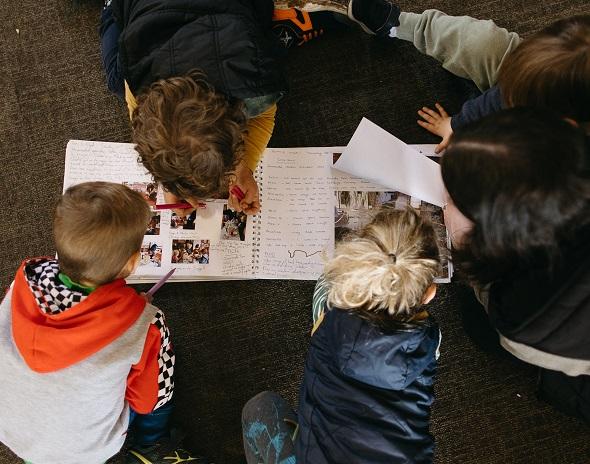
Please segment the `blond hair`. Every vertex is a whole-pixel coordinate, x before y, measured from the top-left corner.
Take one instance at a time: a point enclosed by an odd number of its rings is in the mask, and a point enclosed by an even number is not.
[[[226,192],[233,171],[243,155],[244,135],[246,120],[242,102],[231,100],[217,91],[208,83],[204,74],[198,71],[191,71],[188,75],[157,81],[143,94],[138,97],[138,105],[132,116],[133,139],[143,164],[156,180],[167,190],[181,198],[207,199]]]
[[[439,252],[435,233],[431,224],[423,220],[413,208],[403,210],[383,209],[355,236],[337,246],[334,258],[325,266],[325,276],[330,286],[327,303],[332,307],[348,310],[360,311],[362,315],[372,320],[394,319],[401,322],[410,321],[422,304],[425,293],[441,269]]]
[[[61,271],[76,282],[87,282],[97,286],[115,280],[131,256],[139,251],[151,214],[147,203],[140,193],[134,191],[123,185],[106,182],[88,182],[69,187],[59,201],[54,212],[53,231]]]

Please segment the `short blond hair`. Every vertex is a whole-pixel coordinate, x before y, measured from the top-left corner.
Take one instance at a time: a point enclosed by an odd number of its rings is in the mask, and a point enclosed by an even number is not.
[[[427,290],[441,270],[440,257],[435,233],[431,224],[423,219],[412,207],[404,210],[383,209],[376,214],[371,222],[362,229],[357,236],[353,236],[336,246],[335,257],[325,266],[325,276],[330,286],[328,300],[330,306],[342,309],[359,311],[368,318],[374,320],[392,319],[402,322],[408,322],[419,310]]]
[[[86,282],[99,285],[112,281],[117,277],[131,256],[140,250],[142,240],[151,216],[149,206],[140,193],[134,191],[123,185],[106,182],[88,182],[69,187],[57,204],[54,215],[53,232],[61,271],[76,282]]]

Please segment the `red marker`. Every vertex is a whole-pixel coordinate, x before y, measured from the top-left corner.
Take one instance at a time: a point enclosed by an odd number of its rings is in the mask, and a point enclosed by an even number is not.
[[[234,195],[237,199],[238,201],[242,201],[245,197],[245,195],[244,193],[238,185],[233,185],[230,190],[230,194]]]
[[[155,209],[157,210],[176,209],[193,209],[196,207],[187,202],[178,202],[180,203],[164,204],[159,204],[155,205]],[[206,203],[199,202],[198,204],[197,202],[197,208],[206,208]]]

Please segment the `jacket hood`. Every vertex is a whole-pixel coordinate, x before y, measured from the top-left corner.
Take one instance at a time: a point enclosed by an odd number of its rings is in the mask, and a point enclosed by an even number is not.
[[[327,324],[327,346],[332,348],[334,362],[342,374],[357,381],[376,387],[392,390],[403,390],[426,370],[431,367],[439,346],[440,336],[438,327],[431,320],[413,329],[395,331],[390,334],[384,333],[380,328],[357,316],[338,309],[331,309],[326,315],[326,319],[322,324]]]
[[[87,296],[67,288],[58,280],[59,267],[57,261],[47,258],[37,258],[23,262],[16,274],[12,290],[11,306],[13,338],[19,352],[28,366],[36,372],[45,373],[60,370],[78,362],[94,354],[123,334],[137,320],[147,303],[132,288],[127,287],[123,278],[99,287]]]

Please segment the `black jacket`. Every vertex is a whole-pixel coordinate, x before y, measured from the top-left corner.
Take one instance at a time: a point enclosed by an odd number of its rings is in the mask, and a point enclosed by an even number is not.
[[[492,324],[499,331],[503,346],[523,360],[536,365],[573,376],[590,373],[590,344],[587,337],[590,332],[590,226],[580,231],[577,237],[564,251],[562,265],[551,275],[544,269],[525,272],[514,272],[491,286],[489,298],[488,310]]]
[[[323,321],[313,336],[305,365],[304,379],[300,392],[298,418],[299,430],[295,441],[297,464],[375,464],[432,463],[434,441],[429,432],[430,409],[433,399],[433,382],[436,365],[436,354],[440,339],[439,329],[432,320],[417,328],[385,334],[379,328],[359,317],[337,309],[327,310]]]
[[[205,72],[209,81],[219,91],[230,97],[243,99],[284,92],[287,87],[280,64],[283,51],[271,32],[272,0],[113,0],[112,6],[115,19],[121,30],[119,42],[119,58],[125,79],[134,94],[160,79],[184,75],[195,68]]]

